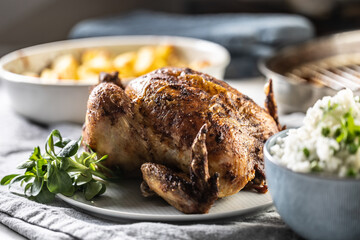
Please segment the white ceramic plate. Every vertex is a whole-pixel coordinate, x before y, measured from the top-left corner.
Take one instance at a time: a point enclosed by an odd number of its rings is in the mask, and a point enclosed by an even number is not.
[[[210,220],[236,216],[246,214],[264,209],[272,205],[272,200],[269,193],[262,194],[246,191],[241,191],[236,194],[216,201],[208,214],[185,214],[177,210],[162,199],[158,197],[146,198],[142,197],[139,187],[141,181],[129,180],[124,180],[119,183],[107,183],[107,190],[102,196],[98,197],[92,201],[86,201],[80,193],[75,194],[73,197],[59,196],[62,200],[75,207],[84,210],[90,214],[108,219],[117,220],[125,219],[147,221],[191,221]]]

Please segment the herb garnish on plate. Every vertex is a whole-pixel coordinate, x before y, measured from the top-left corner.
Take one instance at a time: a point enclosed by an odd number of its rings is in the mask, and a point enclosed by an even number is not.
[[[39,147],[35,147],[28,160],[19,166],[18,169],[25,169],[25,174],[11,174],[6,176],[1,179],[1,185],[11,185],[18,182],[24,189],[24,195],[39,202],[46,203],[53,201],[56,194],[60,193],[66,196],[71,196],[77,191],[83,191],[86,200],[90,200],[106,191],[106,187],[104,183],[94,179],[94,176],[102,179],[106,179],[105,175],[98,171],[101,169],[107,171],[111,171],[100,163],[108,157],[106,155],[100,158],[89,148],[91,152],[86,152],[78,153],[80,148],[81,138],[75,141],[67,138],[63,138],[58,130],[53,130],[46,140],[45,147],[45,153],[41,155],[41,151]]]

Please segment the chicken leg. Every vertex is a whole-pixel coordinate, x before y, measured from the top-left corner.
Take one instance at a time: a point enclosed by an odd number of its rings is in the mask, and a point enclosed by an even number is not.
[[[192,159],[190,167],[190,178],[183,173],[177,173],[161,164],[149,163],[144,163],[141,167],[143,178],[149,188],[160,196],[170,204],[179,210],[185,213],[207,213],[214,202],[218,197],[218,192],[219,178],[218,173],[213,174],[213,176],[210,176],[209,171],[206,144],[206,139],[207,127],[205,123],[201,128],[192,145]]]

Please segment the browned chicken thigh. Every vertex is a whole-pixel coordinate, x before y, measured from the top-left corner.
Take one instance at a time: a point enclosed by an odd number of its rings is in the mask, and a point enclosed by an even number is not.
[[[100,83],[92,91],[89,98],[86,120],[83,132],[84,142],[101,155],[109,155],[105,165],[111,168],[119,168],[127,176],[134,177],[142,175],[145,182],[141,185],[144,195],[150,195],[153,191],[179,210],[186,213],[206,213],[217,198],[235,194],[245,187],[254,189],[260,192],[266,192],[263,159],[263,145],[268,138],[279,130],[276,114],[276,105],[272,97],[271,85],[267,88],[268,94],[267,105],[270,109],[266,110],[255,104],[251,99],[234,89],[224,82],[205,74],[188,69],[170,68],[163,68],[131,81],[125,89],[115,74],[101,76]]]

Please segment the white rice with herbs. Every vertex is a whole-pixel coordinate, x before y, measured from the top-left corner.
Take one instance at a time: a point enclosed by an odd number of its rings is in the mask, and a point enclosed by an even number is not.
[[[359,148],[360,142],[360,101],[358,96],[354,96],[351,90],[346,89],[339,92],[333,97],[326,97],[316,102],[314,106],[307,111],[303,126],[297,129],[291,129],[286,137],[282,138],[278,138],[276,144],[270,148],[270,152],[278,163],[296,172],[320,172],[334,174],[344,177],[360,177],[360,152]]]

